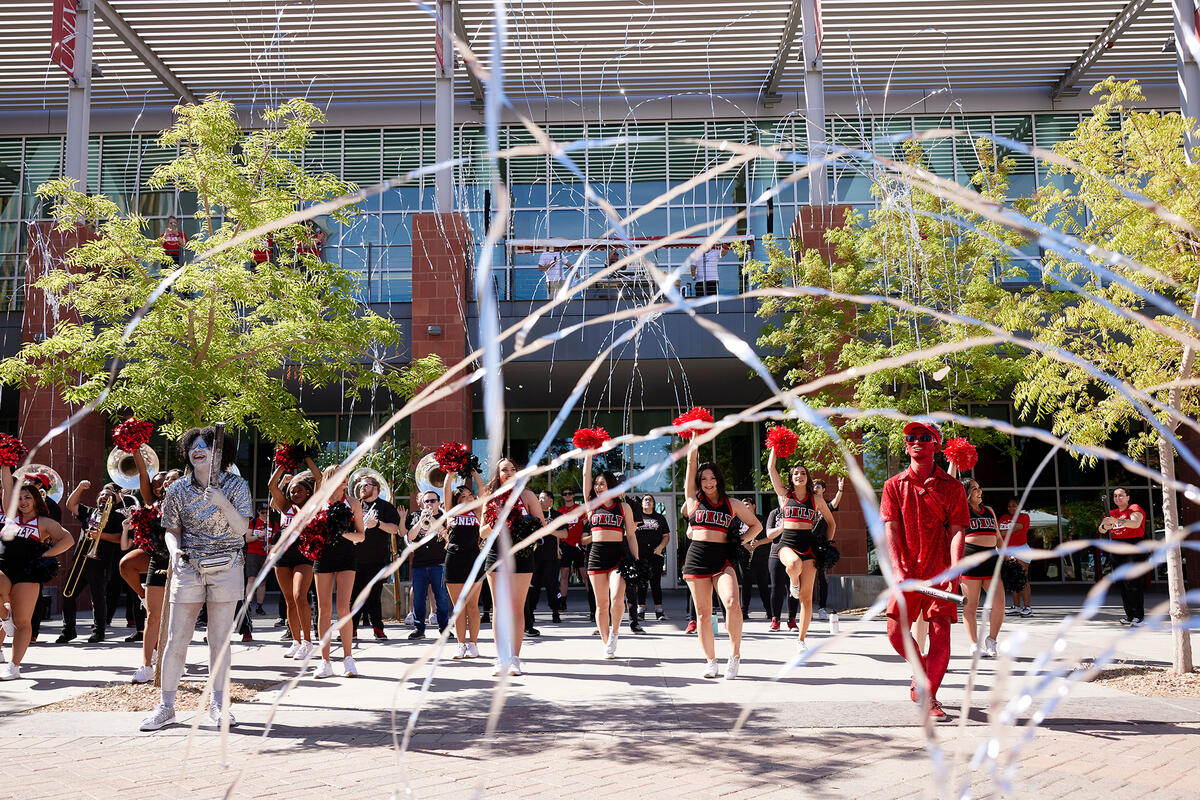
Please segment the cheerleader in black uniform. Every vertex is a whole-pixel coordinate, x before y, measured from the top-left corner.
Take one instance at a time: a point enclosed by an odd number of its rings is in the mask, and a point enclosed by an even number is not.
[[[132,683],[148,683],[154,679],[154,655],[158,642],[169,560],[165,539],[165,533],[159,517],[159,505],[171,483],[179,476],[178,471],[160,472],[150,479],[138,452],[134,457],[142,476],[143,497],[147,494],[153,499],[146,504],[145,510],[153,515],[142,530],[133,530],[128,517],[122,531],[121,549],[134,548],[121,560],[120,568],[122,576],[142,599],[146,609],[146,616],[143,641],[142,663],[134,673]],[[141,583],[141,571],[144,563],[145,585]]]
[[[340,504],[348,505],[353,515],[353,529],[340,532],[320,552],[313,564],[317,593],[320,636],[324,639],[332,626],[332,618],[336,589],[336,606],[340,639],[343,651],[343,674],[347,677],[358,676],[356,663],[352,656],[353,626],[350,610],[356,569],[355,545],[365,539],[365,531],[360,500],[346,493],[347,480],[343,479],[333,490],[327,503],[331,507]],[[326,640],[322,647],[322,664],[315,669],[314,678],[334,677],[331,661],[331,642]],[[323,482],[327,481],[339,467],[335,465],[326,469],[322,477]]]
[[[726,611],[726,626],[733,650],[726,666],[725,679],[736,679],[740,663],[742,616],[739,599],[740,593],[736,574],[729,560],[728,531],[735,517],[746,525],[747,531],[741,537],[743,545],[752,540],[762,531],[762,525],[754,514],[742,503],[732,503],[726,493],[723,475],[715,463],[709,462],[698,465],[698,453],[694,450],[688,453],[686,473],[684,513],[688,521],[687,537],[690,541],[683,564],[683,576],[688,585],[696,611],[699,638],[706,660],[704,677],[715,678],[718,674],[712,619],[712,593],[715,588]]]
[[[513,658],[509,667],[510,674],[520,675],[523,669],[519,658],[524,636],[524,607],[534,568],[533,548],[528,546],[513,554],[515,573],[511,582],[511,617],[513,628]],[[483,523],[480,528],[480,539],[487,539],[501,511],[508,501],[511,488],[504,488],[513,481],[518,471],[516,464],[509,458],[502,458],[497,465],[495,473],[485,488],[485,495],[489,498],[486,505]],[[509,513],[506,522],[514,547],[546,524],[535,494],[527,488],[522,490],[520,496]],[[503,611],[499,605],[500,597],[497,572],[492,569],[498,561],[498,544],[494,543],[487,556],[488,582],[496,607],[492,625],[495,633]],[[500,675],[502,665],[498,657],[492,675]],[[499,637],[496,633],[496,642],[499,648]]]
[[[962,482],[967,495],[970,524],[964,534],[965,546],[964,557],[983,552],[992,553],[983,562],[966,570],[962,575],[961,586],[965,599],[963,612],[966,630],[971,643],[970,655],[980,652],[982,656],[994,658],[997,653],[997,638],[1004,619],[1004,602],[1000,591],[992,600],[989,624],[989,633],[981,646],[978,642],[977,615],[982,589],[992,593],[992,578],[998,555],[997,546],[999,542],[997,518],[992,508],[982,504],[982,489],[974,479],[964,479]]]
[[[587,569],[596,600],[596,621],[603,643],[604,658],[615,658],[618,634],[623,614],[625,594],[625,582],[619,570],[628,550],[636,561],[638,557],[638,547],[634,517],[630,506],[620,498],[609,500],[606,504],[592,506],[591,501],[593,494],[598,497],[620,483],[611,471],[606,470],[592,478],[592,456],[589,452],[584,458],[583,471],[584,500],[589,509],[587,518],[591,539]]]
[[[299,537],[295,537],[275,564],[275,575],[285,602],[289,630],[292,638],[292,645],[284,654],[284,658],[292,658],[303,661],[312,654],[312,616],[308,593],[313,581],[313,563],[299,551]],[[307,458],[308,470],[293,476],[287,486],[286,497],[281,484],[284,472],[283,467],[276,467],[267,485],[272,498],[270,506],[281,514],[279,542],[289,534],[288,529],[299,510],[315,493],[321,482],[321,473],[312,459]]]
[[[806,635],[812,617],[814,585],[817,573],[816,555],[824,540],[833,538],[836,528],[832,513],[823,497],[824,487],[813,487],[805,466],[797,464],[789,471],[789,485],[785,487],[777,467],[775,452],[772,448],[768,460],[768,473],[780,504],[783,528],[780,536],[779,559],[785,567],[790,582],[789,593],[800,602],[800,624],[796,649],[802,653],[807,650]],[[813,531],[820,518],[825,520],[828,527],[824,534]]]
[[[15,680],[20,678],[20,665],[32,637],[32,618],[42,584],[50,580],[58,568],[53,558],[71,548],[75,542],[70,534],[51,518],[40,485],[32,481],[25,481],[20,485],[16,519],[6,522],[0,514],[0,548],[0,613],[0,624],[12,640],[11,660],[0,666],[0,680]],[[0,481],[3,485],[2,501],[6,509],[12,493],[13,483],[10,467],[0,467]],[[6,604],[12,608],[9,614]]]
[[[452,605],[456,606],[480,550],[480,520],[475,510],[458,510],[450,520],[450,530],[444,563],[445,581]],[[462,610],[455,619],[455,632],[459,645],[453,659],[470,659],[478,657],[478,637],[481,623],[479,597],[485,570],[481,569],[475,576]],[[452,489],[457,473],[448,473],[443,484],[443,497],[450,498],[450,509],[476,501],[476,494],[468,484]],[[477,491],[481,482],[478,473],[471,471],[471,479]]]

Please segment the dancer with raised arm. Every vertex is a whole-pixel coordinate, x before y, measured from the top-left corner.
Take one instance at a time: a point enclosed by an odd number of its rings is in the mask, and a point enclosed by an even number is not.
[[[52,579],[57,569],[56,556],[69,550],[75,542],[70,534],[51,518],[41,484],[31,480],[24,480],[19,487],[16,518],[8,522],[0,512],[0,547],[0,622],[6,635],[12,637],[11,657],[8,662],[0,665],[0,681],[21,679],[20,667],[32,637],[32,620],[42,584]],[[14,488],[11,467],[0,466],[1,502],[6,510]]]
[[[524,606],[534,567],[532,547],[525,547],[513,554],[514,572],[510,585],[511,592],[510,603],[512,642],[512,659],[508,667],[511,675],[522,675],[520,656],[524,635]],[[480,528],[481,539],[486,539],[498,521],[500,512],[509,501],[519,469],[512,459],[506,457],[500,459],[495,468],[495,472],[485,488],[486,503],[483,523]],[[509,511],[505,523],[515,547],[546,524],[535,494],[527,488],[523,488]],[[498,650],[501,646],[499,633],[505,610],[501,607],[500,578],[496,566],[499,559],[499,544],[494,542],[487,556],[488,582],[495,605],[493,624]],[[492,675],[500,675],[503,665],[503,657],[497,657]]]
[[[1003,585],[999,578],[992,580],[998,557],[998,525],[995,513],[991,508],[982,504],[982,489],[974,479],[964,479],[962,483],[968,500],[969,524],[964,533],[965,546],[963,556],[969,556],[979,553],[990,553],[982,563],[966,569],[961,576],[963,593],[965,600],[963,612],[968,638],[971,644],[970,655],[980,652],[985,657],[996,658],[997,638],[1004,619],[1003,594]],[[993,594],[993,586],[997,587],[997,596],[993,596],[989,622],[989,633],[980,646],[976,620],[982,590]]]
[[[305,661],[312,653],[312,616],[307,594],[313,582],[313,563],[301,553],[299,538],[297,535],[275,563],[275,575],[286,606],[287,625],[293,642],[283,657]],[[268,482],[268,488],[271,495],[271,507],[281,513],[280,534],[272,550],[289,537],[291,524],[301,508],[320,487],[321,473],[312,457],[306,458],[307,470],[296,475],[287,482],[286,495],[282,486],[286,464],[277,465]]]
[[[226,702],[225,681],[230,663],[230,640],[237,603],[244,598],[244,546],[253,509],[248,484],[243,478],[230,472],[236,451],[234,447],[224,447],[224,426],[188,429],[179,440],[179,459],[187,464],[187,473],[169,487],[162,505],[162,521],[171,570],[170,583],[168,637],[162,659],[160,704],[141,724],[141,731],[157,730],[175,721],[174,700],[200,608],[207,605],[207,632],[211,689],[208,720],[219,725],[223,714],[228,715],[228,726],[236,724]]]
[[[619,570],[628,548],[634,560],[638,559],[638,545],[633,514],[628,504],[618,497],[592,507],[591,498],[599,496],[618,485],[619,481],[611,471],[606,470],[592,477],[592,456],[589,451],[584,457],[583,470],[583,485],[585,505],[589,506],[588,521],[591,537],[588,565],[588,574],[596,599],[596,621],[603,645],[603,657],[609,659],[615,658],[618,635],[623,613],[625,597],[625,582]]]
[[[331,662],[331,641],[327,639],[332,623],[335,588],[338,619],[338,630],[343,652],[343,673],[345,677],[356,677],[359,673],[352,655],[353,621],[350,611],[355,575],[355,545],[365,539],[362,508],[358,499],[347,494],[347,481],[344,477],[334,488],[324,509],[327,522],[322,538],[310,538],[315,520],[307,526],[301,536],[307,555],[314,556],[313,571],[317,590],[319,630],[322,641],[322,663],[315,669],[314,678],[333,678],[334,672]],[[326,469],[322,476],[322,482],[328,482],[339,467],[335,465]]]
[[[143,600],[146,609],[145,634],[143,638],[141,663],[131,679],[133,683],[148,683],[154,679],[154,657],[158,644],[169,560],[161,518],[161,504],[169,487],[178,476],[177,472],[159,472],[151,479],[139,450],[134,451],[133,458],[138,470],[140,486],[143,498],[150,498],[142,509],[131,512],[122,533],[122,547],[126,547],[128,538],[133,547],[122,560],[120,566],[121,575]],[[141,579],[143,571],[145,576],[144,588]]]
[[[479,597],[485,570],[481,568],[468,588],[466,584],[480,549],[480,524],[478,515],[475,510],[460,508],[474,502],[481,483],[480,475],[472,469],[470,478],[474,488],[465,484],[456,489],[452,486],[457,480],[457,473],[448,472],[443,483],[443,495],[450,498],[450,529],[444,564],[445,581],[452,605],[456,607],[464,590],[468,592],[463,608],[455,619],[455,634],[459,644],[453,659],[470,659],[479,657],[478,640],[481,623]]]
[[[785,486],[778,469],[776,449],[771,449],[767,466],[770,479],[780,504],[783,529],[781,533],[778,557],[789,578],[789,594],[799,601],[799,625],[797,649],[800,654],[808,650],[806,639],[813,612],[813,599],[817,570],[816,558],[827,537],[831,537],[837,528],[832,513],[824,499],[824,487],[813,487],[807,469],[801,464],[794,465],[789,471],[789,483]],[[815,528],[822,517],[828,525],[828,533],[817,532]]]
[[[741,503],[732,503],[726,493],[724,476],[714,462],[698,463],[698,453],[693,448],[687,457],[684,512],[689,524],[686,536],[690,541],[683,566],[683,576],[687,584],[696,610],[699,641],[706,660],[705,678],[716,678],[719,673],[715,650],[715,638],[712,626],[712,596],[714,587],[726,611],[726,626],[732,650],[726,665],[725,679],[736,679],[740,665],[742,624],[738,580],[729,559],[728,531],[735,516],[747,526],[747,533],[741,537],[743,544],[753,540],[762,529],[762,525],[747,506]]]
[[[947,570],[961,555],[964,532],[970,521],[966,496],[962,484],[935,463],[934,457],[943,442],[941,432],[933,423],[909,422],[904,428],[906,451],[910,458],[909,468],[885,481],[879,514],[885,526],[885,538],[894,575],[897,581],[930,579]],[[957,605],[954,601],[913,591],[890,596],[887,608],[889,642],[897,653],[908,660],[911,650],[925,674],[929,715],[936,722],[950,719],[936,696],[949,662],[951,625],[957,620]],[[928,655],[923,656],[911,632],[912,625],[918,618],[928,621]],[[957,582],[949,580],[933,588],[953,592]],[[910,697],[916,703],[919,699],[915,679],[910,688]]]

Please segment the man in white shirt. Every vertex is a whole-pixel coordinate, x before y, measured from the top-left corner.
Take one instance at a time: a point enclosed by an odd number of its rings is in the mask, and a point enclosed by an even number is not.
[[[538,268],[544,271],[549,298],[553,299],[562,288],[566,275],[564,259],[560,252],[553,250],[548,250],[539,256]]]
[[[720,256],[720,249],[710,248],[694,259],[691,266],[696,297],[718,294],[718,263]]]

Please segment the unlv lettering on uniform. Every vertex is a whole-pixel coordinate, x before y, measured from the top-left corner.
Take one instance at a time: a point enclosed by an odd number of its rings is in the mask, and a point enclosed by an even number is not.
[[[697,525],[722,529],[727,528],[732,521],[732,515],[726,512],[711,510],[710,509],[698,508],[692,518],[692,522]]]
[[[461,526],[477,526],[479,522],[477,515],[473,512],[471,513],[456,515],[454,524]]]
[[[622,515],[616,514],[606,511],[595,511],[590,516],[589,520],[593,528],[600,528],[620,530],[624,530],[624,519]]]
[[[816,510],[810,506],[804,505],[788,505],[783,508],[783,519],[788,520],[812,522],[816,521]]]

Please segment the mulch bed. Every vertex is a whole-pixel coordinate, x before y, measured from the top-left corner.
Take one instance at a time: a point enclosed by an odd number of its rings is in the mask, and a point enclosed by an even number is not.
[[[70,698],[30,710],[37,712],[151,711],[159,701],[159,690],[151,684],[112,683]],[[255,701],[259,692],[277,686],[277,682],[262,680],[232,681],[230,687],[232,702],[242,703]],[[199,709],[205,682],[195,681],[182,681],[179,686],[175,707],[180,712]]]
[[[1200,669],[1194,669],[1190,674],[1178,674],[1170,667],[1131,662],[1116,662],[1103,668],[1090,682],[1136,695],[1148,697],[1183,697],[1200,698]],[[1086,661],[1080,664],[1079,669],[1092,669],[1092,664]]]

